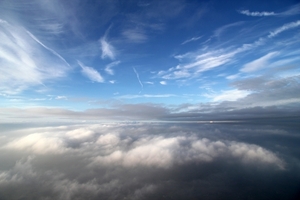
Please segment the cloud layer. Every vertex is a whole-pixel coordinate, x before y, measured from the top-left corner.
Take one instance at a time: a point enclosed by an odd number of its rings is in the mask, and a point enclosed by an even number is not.
[[[112,199],[126,198],[131,199],[161,199],[165,197],[176,199],[187,199],[199,197],[204,194],[216,198],[226,197],[236,199],[234,193],[241,195],[260,196],[260,180],[268,181],[268,176],[273,176],[272,181],[281,181],[284,185],[288,180],[291,186],[296,183],[294,179],[281,178],[281,174],[290,174],[292,165],[280,147],[275,145],[263,144],[257,136],[261,138],[276,135],[284,138],[288,133],[295,134],[289,130],[260,127],[254,128],[247,126],[240,125],[231,130],[231,126],[209,125],[199,125],[195,127],[191,125],[169,125],[165,124],[155,125],[148,124],[132,125],[122,125],[112,124],[58,126],[23,129],[7,129],[6,136],[1,138],[0,157],[4,162],[0,166],[0,190],[2,199],[17,199],[21,197],[25,199],[35,198],[42,199],[97,199],[101,198]],[[280,190],[270,182],[265,186],[270,194],[274,190],[279,191],[279,197],[284,194],[289,196],[294,194],[295,190]],[[246,179],[237,181],[247,185],[252,181],[252,192],[247,191],[247,186],[236,187],[233,180],[239,177],[241,172]],[[252,136],[248,134],[246,139],[240,131],[245,133],[252,132]],[[275,153],[270,149],[275,149],[281,153]],[[263,173],[267,177],[258,179]],[[229,190],[227,194],[222,192],[223,189]],[[252,138],[253,144],[246,142]],[[191,190],[192,185],[197,188]],[[300,137],[294,137],[297,141]],[[285,141],[280,145],[286,145]],[[299,176],[298,172],[295,176]]]

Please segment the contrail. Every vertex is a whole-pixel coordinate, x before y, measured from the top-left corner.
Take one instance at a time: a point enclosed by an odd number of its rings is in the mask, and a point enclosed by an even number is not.
[[[33,39],[42,46],[46,49],[48,50],[59,58],[69,66],[70,66],[68,62],[60,55],[55,51],[54,50],[50,48],[45,45],[40,41],[31,33],[28,31],[26,31],[31,38]]]
[[[133,69],[141,86],[141,91],[139,92],[140,94],[143,89],[143,85],[139,77],[139,75],[134,67],[133,68]]]

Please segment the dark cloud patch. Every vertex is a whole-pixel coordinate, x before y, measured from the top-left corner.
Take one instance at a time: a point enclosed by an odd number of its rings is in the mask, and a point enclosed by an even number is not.
[[[78,125],[39,127],[7,131],[6,137],[1,144],[0,151],[1,163],[8,163],[0,165],[0,199],[151,199],[286,199],[291,199],[295,195],[300,186],[299,159],[297,147],[300,139],[298,131],[285,126],[242,124],[173,124],[153,124],[149,123],[132,125],[124,125],[112,124]]]

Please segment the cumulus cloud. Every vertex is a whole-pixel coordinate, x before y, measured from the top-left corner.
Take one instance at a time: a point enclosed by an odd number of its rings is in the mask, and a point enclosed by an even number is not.
[[[165,81],[160,81],[160,84],[163,85],[167,85],[167,82]]]
[[[21,195],[26,199],[38,198],[53,199],[97,199],[101,198],[112,199],[152,199],[164,195],[171,198],[172,194],[176,193],[175,199],[185,199],[188,192],[191,198],[200,195],[199,191],[187,189],[192,185],[198,188],[205,188],[201,193],[209,194],[213,188],[214,196],[218,194],[217,190],[226,188],[230,191],[246,195],[260,194],[260,181],[272,176],[272,182],[263,186],[269,188],[270,192],[279,190],[272,183],[279,180],[284,186],[287,182],[291,185],[295,184],[295,180],[287,178],[280,180],[282,173],[291,173],[287,167],[287,161],[283,160],[278,152],[274,153],[273,149],[280,150],[274,145],[269,146],[259,141],[265,141],[255,137],[267,137],[265,133],[278,132],[283,133],[277,137],[285,137],[286,131],[268,127],[254,128],[247,126],[239,125],[236,132],[232,132],[232,127],[215,125],[205,126],[193,126],[166,124],[155,125],[151,124],[122,125],[115,123],[105,123],[101,124],[57,126],[25,129],[7,130],[8,136],[1,145],[0,152],[0,158],[10,166],[0,165],[0,189],[1,195],[13,199],[17,198],[16,194]],[[241,172],[246,179],[244,183],[249,181],[254,183],[251,194],[247,193],[247,186],[237,189],[235,184],[229,186],[228,181],[241,177]],[[250,143],[243,139],[243,132],[256,133]],[[207,183],[213,187],[204,187]],[[283,194],[290,195],[291,191]]]
[[[59,138],[51,137],[46,137],[41,134],[35,133],[20,138],[13,141],[7,144],[4,148],[9,149],[15,149],[23,151],[29,151],[36,154],[55,153],[59,153],[63,151],[64,149],[63,141]]]
[[[151,138],[151,137],[146,140],[136,141],[133,148],[126,152],[118,150],[106,156],[100,156],[95,159],[94,163],[102,165],[102,164],[115,165],[122,165],[126,167],[149,166],[165,168],[169,168],[176,164],[180,164],[192,161],[193,162],[212,162],[216,159],[226,156],[236,158],[247,164],[254,162],[269,163],[277,165],[279,168],[283,169],[283,162],[272,153],[258,146],[235,142],[221,141],[212,141],[205,138],[201,139],[197,139],[193,137],[188,138],[182,137],[165,138],[157,137]],[[180,144],[184,144],[191,147],[187,149]]]

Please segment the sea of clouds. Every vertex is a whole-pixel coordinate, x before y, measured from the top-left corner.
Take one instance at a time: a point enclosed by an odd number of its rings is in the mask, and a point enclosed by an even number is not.
[[[107,123],[105,124],[93,124],[40,126],[5,128],[0,139],[0,199],[57,199],[61,200],[86,199],[238,199],[265,198],[280,199],[284,198],[292,199],[300,188],[300,166],[298,145],[300,138],[296,130],[280,127],[265,125],[254,126],[249,124],[193,124],[159,123],[155,124],[147,123],[127,124]]]

